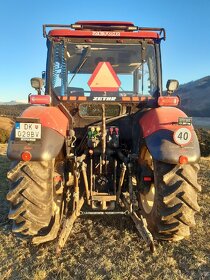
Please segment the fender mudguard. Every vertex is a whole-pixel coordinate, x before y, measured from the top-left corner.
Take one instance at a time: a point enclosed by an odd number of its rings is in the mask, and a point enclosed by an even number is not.
[[[185,156],[188,158],[188,162],[191,163],[198,162],[200,157],[200,148],[197,136],[192,125],[188,126],[178,125],[178,117],[188,117],[185,113],[179,109],[174,107],[160,107],[158,108],[152,109],[146,112],[139,121],[140,129],[146,145],[149,151],[154,159],[168,163],[175,164],[179,163],[180,156]],[[174,132],[181,127],[187,127],[191,132],[192,136],[191,140],[187,145],[181,146],[175,143],[173,139]]]
[[[23,122],[26,120],[26,122],[30,122],[30,119],[38,119],[42,125],[41,132],[41,139],[34,141],[22,141],[15,139],[15,126],[13,127],[8,145],[7,151],[7,155],[9,159],[14,160],[21,160],[21,154],[25,151],[29,151],[32,157],[30,161],[34,161],[49,160],[55,158],[59,153],[63,146],[67,131],[69,128],[69,121],[67,117],[56,107],[35,106],[31,106],[26,109],[20,116]]]

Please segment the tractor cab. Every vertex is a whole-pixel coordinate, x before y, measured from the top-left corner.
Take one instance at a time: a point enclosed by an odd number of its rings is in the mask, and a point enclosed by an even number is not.
[[[159,33],[165,34],[163,29],[141,29],[128,22],[92,22],[80,21],[70,26],[48,25],[44,25],[44,35],[47,36],[48,54],[46,90],[47,93],[55,96],[61,100],[74,100],[83,101],[87,100],[96,101],[124,101],[122,100],[139,101],[143,97],[157,98],[161,93],[162,88],[161,83],[161,72],[159,42],[165,37],[160,37]],[[46,33],[46,28],[51,28],[50,32]]]

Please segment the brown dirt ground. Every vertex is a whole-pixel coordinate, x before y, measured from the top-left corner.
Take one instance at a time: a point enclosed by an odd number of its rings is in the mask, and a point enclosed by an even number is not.
[[[201,210],[196,216],[196,227],[192,230],[190,238],[179,242],[173,243],[164,242],[156,243],[157,251],[152,255],[142,239],[138,234],[133,223],[128,216],[112,217],[105,216],[95,217],[81,217],[76,222],[71,235],[61,255],[55,255],[56,241],[36,246],[21,240],[11,233],[11,222],[7,219],[8,207],[5,197],[8,190],[8,183],[6,179],[6,173],[10,164],[6,156],[6,145],[0,145],[0,256],[0,279],[21,280],[29,279],[40,280],[66,279],[79,280],[87,279],[88,280],[139,280],[152,279],[164,280],[173,279],[177,280],[210,279],[209,255],[210,251],[209,236],[209,216],[210,202],[209,198],[210,174],[210,158],[201,158],[200,164],[201,168],[199,175],[199,182],[202,186],[202,191],[199,197],[199,203]]]

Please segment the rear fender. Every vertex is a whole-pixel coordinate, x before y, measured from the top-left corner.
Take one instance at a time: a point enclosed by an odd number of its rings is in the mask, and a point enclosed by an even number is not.
[[[7,154],[8,158],[12,160],[21,160],[21,154],[25,151],[30,152],[32,161],[49,160],[56,157],[62,149],[67,132],[69,128],[69,122],[67,118],[58,108],[54,107],[35,106],[31,106],[24,111],[21,116],[21,119],[24,120],[24,117],[29,123],[31,119],[39,119],[42,125],[41,134],[41,139],[34,141],[21,141],[15,139],[15,127],[13,127],[8,145]]]
[[[55,107],[35,106],[31,106],[26,109],[22,114],[21,117],[26,118],[34,118],[39,119],[43,127],[46,127],[54,130],[65,137],[70,124],[69,123],[68,118],[56,107]]]
[[[184,156],[188,158],[188,163],[193,163],[198,161],[200,157],[200,149],[198,139],[196,134],[192,125],[188,126],[178,125],[178,117],[188,117],[184,112],[177,108],[171,107],[160,107],[158,108],[152,109],[144,114],[142,118],[139,121],[140,128],[146,145],[149,151],[154,159],[168,163],[175,164],[179,163],[180,156]],[[186,127],[191,131],[192,137],[190,141],[187,145],[181,146],[175,143],[173,137],[176,130],[183,127]]]

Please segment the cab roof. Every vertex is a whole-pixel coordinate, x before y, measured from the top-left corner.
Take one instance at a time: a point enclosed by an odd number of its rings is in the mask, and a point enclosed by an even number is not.
[[[133,26],[135,25],[131,22],[117,21],[77,21],[75,24],[87,25],[98,26],[98,25],[105,26]]]
[[[75,23],[70,25],[48,24],[43,25],[43,33],[44,37],[104,37],[111,38],[109,37],[116,38],[142,38],[161,39],[165,39],[165,30],[162,28],[155,28],[141,27],[135,26],[132,22],[116,21],[78,21]],[[47,28],[50,28],[49,32],[46,31]]]

